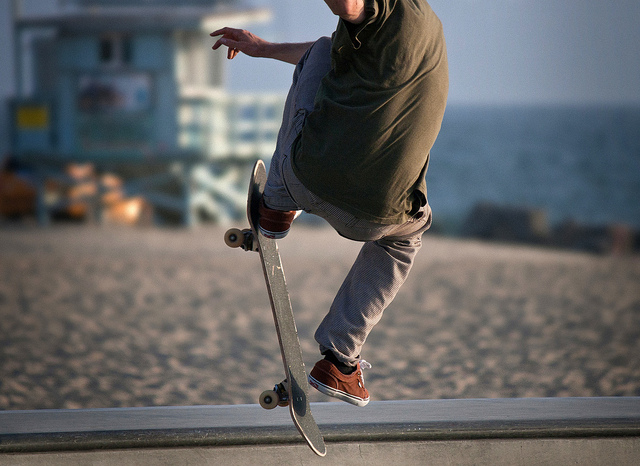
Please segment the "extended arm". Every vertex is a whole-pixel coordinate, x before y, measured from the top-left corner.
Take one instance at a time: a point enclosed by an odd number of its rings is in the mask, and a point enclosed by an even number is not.
[[[225,27],[212,32],[210,36],[223,36],[214,43],[213,47],[214,51],[223,45],[228,47],[227,57],[232,60],[240,52],[255,57],[271,58],[290,63],[295,65],[314,42],[292,43],[274,43],[266,41],[248,31],[244,30]],[[366,16],[364,5],[364,0],[324,0],[332,12],[344,20],[354,24],[362,23]]]
[[[274,43],[266,41],[248,31],[226,27],[209,34],[212,36],[223,36],[215,42],[212,48],[215,50],[224,45],[228,47],[227,57],[232,60],[240,52],[253,57],[271,58],[293,64],[297,64],[301,57],[314,42],[294,43]]]

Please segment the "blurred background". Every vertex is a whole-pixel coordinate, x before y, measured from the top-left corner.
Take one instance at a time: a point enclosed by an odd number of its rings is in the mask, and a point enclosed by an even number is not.
[[[224,50],[212,51],[209,33],[221,26],[244,27],[271,41],[307,41],[332,33],[338,20],[320,0],[0,0],[0,281],[0,330],[4,345],[0,353],[0,409],[251,402],[262,376],[205,389],[210,367],[229,380],[235,364],[224,357],[244,347],[238,358],[249,358],[252,370],[278,378],[277,347],[250,346],[272,332],[270,319],[237,317],[238,308],[259,309],[267,297],[237,290],[244,279],[260,290],[263,285],[252,260],[240,271],[236,252],[217,247],[226,226],[243,226],[248,172],[256,159],[270,160],[292,71],[291,65],[241,55],[229,62]],[[381,325],[384,337],[425,348],[418,315],[430,314],[430,324],[465,336],[466,350],[453,345],[454,336],[438,334],[434,341],[452,343],[450,352],[437,347],[414,365],[431,364],[413,375],[406,393],[383,378],[398,369],[390,361],[374,382],[388,398],[479,396],[587,396],[639,394],[640,372],[635,357],[640,309],[638,251],[640,245],[640,60],[638,56],[640,3],[634,1],[496,0],[491,2],[431,0],[430,4],[443,22],[448,48],[451,88],[441,133],[432,151],[427,183],[435,223],[429,234],[433,257],[417,267],[418,278],[398,306],[417,333],[409,335]],[[311,338],[320,302],[325,309],[357,250],[344,251],[331,240],[322,249],[302,234],[298,238],[305,246],[281,250],[295,271],[300,302],[296,304],[304,338]],[[518,249],[468,249],[461,240],[470,238],[537,247],[533,256]],[[527,342],[531,351],[511,359],[488,342]],[[306,268],[309,257],[336,275],[320,287]],[[543,356],[551,341],[563,341],[570,349]],[[315,230],[321,226],[304,215],[299,222]],[[448,255],[458,259],[448,268],[437,262]],[[458,308],[460,322],[442,312]],[[525,311],[523,322],[504,318]],[[322,262],[312,249],[322,250],[328,262]],[[301,297],[323,295],[317,303]],[[475,312],[480,321],[464,320]],[[544,277],[536,287],[529,281]]]
[[[292,73],[290,65],[242,56],[228,63],[222,51],[212,52],[209,32],[221,25],[243,26],[272,41],[304,41],[331,34],[337,21],[322,1],[267,0],[209,0],[174,3],[166,1],[2,0],[2,71],[0,123],[0,150],[4,167],[0,211],[6,217],[19,217],[27,210],[43,225],[55,217],[88,218],[115,222],[193,225],[201,221],[224,223],[243,216],[245,170],[257,157],[268,161],[277,136],[282,106]],[[640,12],[637,2],[569,1],[530,2],[501,0],[485,5],[475,1],[446,2],[436,0],[430,3],[443,22],[448,43],[451,83],[449,105],[427,177],[437,232],[600,249],[623,235],[629,249],[637,247],[637,230],[640,225],[640,144],[640,61],[635,50],[640,34],[635,21]]]

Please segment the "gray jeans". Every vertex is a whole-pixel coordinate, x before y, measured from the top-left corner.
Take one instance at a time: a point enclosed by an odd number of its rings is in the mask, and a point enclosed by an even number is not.
[[[417,253],[421,246],[421,236],[431,225],[431,211],[428,205],[406,223],[394,225],[380,224],[361,219],[323,200],[305,188],[295,175],[291,167],[290,152],[291,145],[302,129],[307,115],[313,110],[315,96],[322,78],[330,69],[330,54],[331,42],[328,37],[322,37],[310,48],[296,66],[291,87],[287,98],[275,152],[272,159],[265,191],[265,202],[269,207],[281,210],[301,210],[322,217],[341,235],[352,240],[365,242],[362,249],[337,294],[328,312],[314,335],[322,351],[331,350],[343,363],[354,364],[360,357],[361,349],[368,335],[381,318],[384,311],[394,298],[407,277]]]

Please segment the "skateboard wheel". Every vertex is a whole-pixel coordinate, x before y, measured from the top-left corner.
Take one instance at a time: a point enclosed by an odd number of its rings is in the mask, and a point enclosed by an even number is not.
[[[278,406],[279,401],[278,394],[273,390],[267,390],[262,392],[260,396],[259,401],[260,405],[265,409],[273,409]]]
[[[242,230],[236,228],[232,228],[227,231],[224,236],[224,240],[226,245],[233,248],[237,248],[242,246],[244,242],[244,234]]]

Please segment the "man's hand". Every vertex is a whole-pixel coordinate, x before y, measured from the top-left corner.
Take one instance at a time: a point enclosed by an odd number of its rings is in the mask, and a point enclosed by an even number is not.
[[[338,16],[344,20],[354,24],[359,24],[363,22],[366,16],[364,6],[364,0],[324,0],[334,14]]]
[[[252,57],[272,58],[292,64],[297,64],[300,59],[313,42],[301,43],[274,43],[266,41],[248,31],[244,30],[225,27],[211,33],[210,36],[223,36],[214,43],[213,47],[214,51],[223,45],[228,47],[227,56],[228,59],[233,59],[241,52]]]
[[[228,59],[233,59],[241,52],[253,57],[265,57],[265,50],[269,43],[248,31],[226,27],[215,31],[209,35],[216,36],[222,35],[222,37],[216,41],[212,48],[215,50],[224,45],[228,47],[227,56]]]

